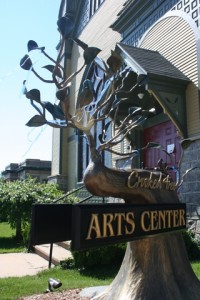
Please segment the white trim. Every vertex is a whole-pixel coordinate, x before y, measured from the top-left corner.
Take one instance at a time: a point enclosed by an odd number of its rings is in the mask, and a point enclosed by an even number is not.
[[[199,42],[200,40],[200,31],[197,27],[196,24],[190,15],[180,10],[172,10],[174,11],[169,11],[162,17],[158,20],[147,30],[139,41],[138,46],[139,48],[141,45],[141,44],[144,40],[146,36],[152,28],[156,26],[159,22],[167,18],[172,17],[179,17],[186,21],[190,26],[193,31],[194,34],[196,38],[196,41]]]
[[[120,48],[121,52],[121,57],[122,55],[123,59],[127,65],[131,67],[133,71],[139,75],[142,74],[147,75],[147,74],[146,70],[141,67],[134,59],[134,58],[127,53],[126,50],[121,47],[119,43],[117,43],[117,47]]]
[[[142,37],[139,42],[138,47],[141,47],[142,42],[143,42],[150,31],[153,27],[154,27],[160,22],[165,19],[172,17],[177,17],[181,18],[188,23],[193,32],[196,39],[197,55],[197,59],[198,77],[198,86],[199,88],[200,76],[200,28],[199,30],[195,22],[190,15],[181,10],[172,10],[170,11],[169,11],[162,17],[156,22],[146,31]]]

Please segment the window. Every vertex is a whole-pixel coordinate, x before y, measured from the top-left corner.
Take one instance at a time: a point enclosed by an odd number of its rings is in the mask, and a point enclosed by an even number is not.
[[[91,18],[94,14],[105,0],[90,0],[90,16]]]

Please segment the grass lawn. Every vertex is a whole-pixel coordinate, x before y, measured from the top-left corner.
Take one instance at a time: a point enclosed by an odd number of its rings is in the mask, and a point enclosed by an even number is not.
[[[34,276],[17,277],[4,278],[0,279],[0,300],[16,300],[23,296],[26,296],[36,294],[43,294],[48,287],[48,280],[51,276],[56,279],[60,279],[62,283],[62,287],[56,291],[59,291],[76,288],[81,288],[93,286],[106,285],[110,284],[118,271],[119,267],[116,266],[112,268],[103,268],[93,269],[89,271],[68,270],[64,270],[58,267],[43,271]],[[198,277],[200,278],[200,262],[196,262],[191,264]]]
[[[194,272],[200,281],[200,261],[195,261],[197,262],[192,262],[191,264]]]
[[[24,251],[24,247],[22,243],[22,242],[17,241],[15,237],[15,230],[12,230],[7,222],[0,222],[0,254],[5,253],[11,253],[22,252]]]
[[[61,280],[62,286],[59,291],[76,288],[81,288],[93,286],[106,285],[110,284],[119,270],[119,266],[108,267],[101,266],[97,268],[92,268],[92,270],[85,270],[81,271],[77,270],[65,270],[60,267],[57,267],[43,271],[33,276],[18,277],[0,278],[0,300],[16,300],[23,296],[26,296],[36,294],[42,294],[48,287],[48,279],[51,277]],[[24,251],[23,246],[16,242],[16,240],[14,237],[14,231],[10,229],[9,225],[6,223],[0,223],[0,253],[19,252]],[[198,261],[192,263],[192,267],[196,275],[200,280],[200,262]]]
[[[60,279],[62,283],[62,287],[58,289],[58,291],[76,288],[82,288],[91,286],[108,285],[113,279],[117,271],[116,266],[114,270],[114,268],[100,269],[99,268],[90,272],[80,272],[77,270],[64,270],[60,268],[56,267],[51,269],[40,272],[39,274],[34,276],[17,277],[4,278],[0,279],[0,300],[15,300],[23,296],[27,295],[40,294],[44,292],[48,287],[48,280],[51,276],[56,279]]]
[[[0,278],[0,300],[16,300],[20,297],[30,295],[43,293],[48,287],[48,280],[51,276],[56,279],[60,279],[62,283],[62,286],[59,291],[68,289],[90,287],[88,286],[108,285],[112,281],[119,268],[115,266],[107,269],[107,267],[95,269],[80,272],[79,270],[65,270],[60,267],[57,267],[43,271],[33,276],[18,277]],[[19,252],[25,251],[23,245],[16,241],[14,237],[15,231],[10,228],[9,224],[5,222],[6,223],[0,223],[0,254],[4,253]]]

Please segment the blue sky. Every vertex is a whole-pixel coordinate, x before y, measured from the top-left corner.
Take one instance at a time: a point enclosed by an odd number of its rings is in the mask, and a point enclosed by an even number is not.
[[[20,60],[27,52],[27,44],[28,40],[35,40],[39,46],[44,46],[47,53],[56,59],[56,50],[55,48],[59,41],[59,34],[57,28],[57,19],[61,0],[22,0],[18,1],[14,0],[8,1],[0,1],[0,38],[1,42],[0,59],[0,112],[1,116],[0,121],[0,173],[8,165],[12,162],[21,162],[28,158],[36,158],[40,159],[51,160],[52,156],[52,128],[44,126],[37,128],[30,128],[25,125],[36,112],[29,103],[28,99],[22,95],[22,86],[23,80],[27,80],[27,89],[38,88],[41,92],[41,97],[43,101],[51,101],[53,104],[55,100],[55,86],[50,84],[42,84],[39,80],[35,78],[33,73],[25,71],[19,67]],[[34,68],[40,71],[42,65],[51,64],[51,62],[43,59],[41,54],[36,51],[32,51],[34,66]],[[51,74],[47,71],[42,73],[47,79],[51,79]]]

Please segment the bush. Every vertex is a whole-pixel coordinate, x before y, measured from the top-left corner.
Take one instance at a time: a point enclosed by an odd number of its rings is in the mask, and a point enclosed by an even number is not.
[[[27,243],[27,239],[29,234],[29,230],[31,218],[31,210],[32,204],[37,203],[51,203],[55,199],[59,198],[63,193],[59,190],[57,185],[53,184],[38,183],[34,178],[28,178],[23,181],[4,182],[0,181],[0,220],[7,220],[11,227],[11,228],[16,230],[16,237],[24,240],[25,244]]]
[[[75,251],[72,252],[74,260],[74,262],[70,261],[64,264],[67,269],[69,266],[74,266],[77,268],[84,268],[86,269],[102,265],[108,265],[116,264],[120,265],[124,257],[126,248],[126,243],[120,243],[119,244],[115,244],[107,246],[103,246],[98,248],[94,248],[89,250]],[[200,249],[193,233],[189,231],[184,231],[183,236],[186,247],[189,259],[192,261],[200,259]]]
[[[200,258],[200,248],[199,248],[197,240],[195,238],[195,234],[190,231],[184,231],[183,234],[183,236],[187,251],[189,259],[189,260],[193,261],[195,260],[199,260]]]
[[[125,252],[126,248],[126,244],[125,243],[121,243],[119,244],[115,244],[92,249],[89,250],[75,251],[72,252],[74,259],[76,268],[90,268],[98,265],[104,265],[117,264],[121,264],[124,257]]]
[[[3,198],[6,193],[5,186],[3,179],[0,179],[0,222],[7,222],[8,220],[7,215],[7,211],[5,203],[3,200],[5,198]]]

